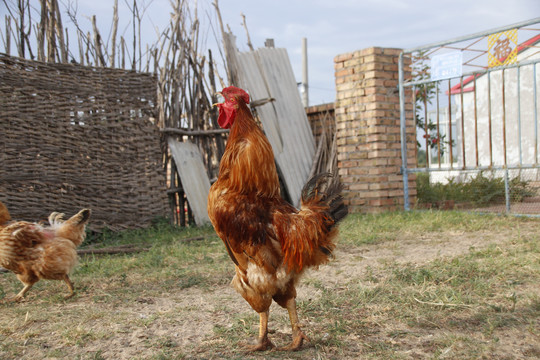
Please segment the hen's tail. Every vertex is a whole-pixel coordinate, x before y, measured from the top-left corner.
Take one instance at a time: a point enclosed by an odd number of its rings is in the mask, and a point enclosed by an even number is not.
[[[63,218],[64,214],[55,212],[51,213],[48,219],[52,229],[55,231],[55,236],[65,238],[71,240],[77,246],[83,242],[86,236],[85,227],[89,220],[91,213],[91,209],[84,209],[64,222]]]
[[[329,173],[323,173],[310,178],[302,190],[300,211],[289,219],[286,240],[282,242],[282,248],[288,268],[300,271],[305,267],[316,266],[327,262],[335,247],[334,239],[337,235],[337,224],[349,213],[341,195],[342,189],[340,182]]]

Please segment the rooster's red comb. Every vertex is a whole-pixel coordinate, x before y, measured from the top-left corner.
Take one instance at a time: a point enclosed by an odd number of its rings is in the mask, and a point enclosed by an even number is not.
[[[233,98],[240,98],[247,104],[249,104],[250,100],[250,98],[247,92],[242,89],[239,88],[234,86],[230,86],[225,88],[221,91],[221,93],[227,100]]]

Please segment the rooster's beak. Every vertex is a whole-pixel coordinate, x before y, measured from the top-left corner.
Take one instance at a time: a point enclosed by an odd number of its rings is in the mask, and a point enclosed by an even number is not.
[[[217,98],[218,95],[223,97],[222,93],[220,92],[218,92],[215,94]],[[220,103],[215,103],[211,105],[213,106],[212,107],[218,106]]]

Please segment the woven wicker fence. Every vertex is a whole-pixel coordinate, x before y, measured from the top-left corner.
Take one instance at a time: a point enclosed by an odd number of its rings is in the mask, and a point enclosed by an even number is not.
[[[15,219],[35,221],[45,219],[51,211],[58,211],[70,215],[85,207],[93,209],[91,228],[96,230],[106,227],[114,230],[147,226],[157,217],[168,214],[159,130],[152,122],[156,95],[156,80],[154,75],[116,69],[92,68],[69,64],[53,64],[29,61],[0,54],[0,201],[4,202]]]

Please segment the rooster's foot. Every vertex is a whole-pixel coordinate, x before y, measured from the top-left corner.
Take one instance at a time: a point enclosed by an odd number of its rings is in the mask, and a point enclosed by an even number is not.
[[[247,346],[246,349],[249,352],[260,351],[264,351],[269,350],[275,347],[273,343],[267,338],[269,337],[265,337],[263,338],[259,338],[256,344]]]
[[[310,341],[308,337],[298,328],[294,331],[293,335],[293,339],[292,342],[288,346],[282,347],[277,350],[281,351],[296,351],[300,349],[303,343],[303,340]]]

